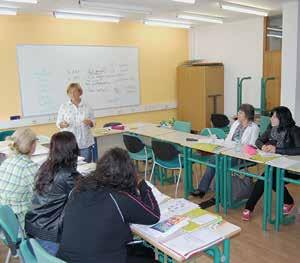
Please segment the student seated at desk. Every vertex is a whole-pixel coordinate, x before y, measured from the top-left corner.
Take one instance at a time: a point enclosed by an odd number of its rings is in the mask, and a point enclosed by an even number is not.
[[[24,225],[24,218],[26,213],[30,207],[34,182],[34,177],[39,167],[30,159],[36,148],[36,142],[37,138],[34,132],[28,128],[19,128],[11,136],[6,139],[10,141],[10,147],[13,152],[11,156],[4,160],[0,167],[0,204],[10,206],[18,218],[22,226]]]
[[[287,107],[281,106],[273,109],[271,115],[271,125],[262,136],[260,136],[256,142],[256,146],[264,152],[275,153],[286,155],[300,155],[300,128],[296,126],[291,113]],[[253,211],[257,203],[263,194],[264,190],[264,181],[261,180],[257,180],[251,195],[249,199],[246,204],[245,209],[242,214],[242,220],[249,221],[251,217]],[[289,215],[295,206],[294,201],[292,197],[288,191],[286,187],[284,187],[284,198],[283,215]],[[300,179],[300,175],[287,172],[286,173],[285,177],[296,179]],[[276,169],[274,169],[272,185],[273,190],[276,191]]]
[[[154,262],[154,253],[152,252],[150,259],[144,256],[140,257],[128,255],[128,244],[132,239],[132,235],[130,227],[131,223],[151,225],[159,221],[160,217],[160,212],[159,207],[150,187],[142,180],[137,180],[137,172],[133,163],[128,154],[125,150],[118,148],[113,148],[105,153],[101,159],[97,162],[96,171],[92,174],[86,177],[81,178],[71,195],[65,210],[65,214],[63,224],[64,226],[59,250],[57,256],[68,262],[77,263],[88,263],[111,262],[115,263],[136,262]]]
[[[63,213],[70,191],[73,189],[76,179],[80,174],[76,171],[78,154],[79,152],[75,136],[70,132],[65,131],[63,132],[59,132],[53,135],[50,142],[50,146],[49,155],[47,159],[38,170],[35,182],[35,186],[31,209],[26,215],[25,222],[25,229],[28,235],[33,237],[50,253],[55,255],[58,249],[58,245],[60,238],[62,224]]]
[[[238,114],[238,118],[232,125],[229,133],[225,140],[226,141],[235,141],[239,140],[241,144],[247,144],[254,145],[257,138],[259,134],[259,129],[257,125],[254,121],[254,117],[255,111],[253,106],[249,104],[242,104],[239,109]],[[194,196],[198,196],[202,198],[208,190],[212,180],[215,175],[215,168],[207,167],[205,172],[199,184],[198,189],[191,193]],[[232,165],[236,165],[238,162],[237,158],[232,160]],[[210,161],[211,163],[215,163],[215,159],[213,156]],[[211,203],[213,206],[215,202],[213,198]],[[205,208],[207,207],[202,207]]]

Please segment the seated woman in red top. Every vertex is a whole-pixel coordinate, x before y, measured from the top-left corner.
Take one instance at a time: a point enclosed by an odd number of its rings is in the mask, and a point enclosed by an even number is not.
[[[118,148],[114,148],[105,153],[103,157],[97,162],[96,171],[92,174],[86,177],[80,179],[75,189],[72,193],[66,206],[64,219],[62,236],[59,250],[57,256],[68,262],[77,263],[88,263],[111,262],[117,263],[134,262],[154,262],[154,255],[150,258],[128,256],[128,244],[132,239],[132,235],[130,227],[130,223],[150,225],[159,221],[160,217],[160,211],[156,200],[150,188],[144,180],[138,180],[136,170],[133,163],[128,154],[125,150]]]

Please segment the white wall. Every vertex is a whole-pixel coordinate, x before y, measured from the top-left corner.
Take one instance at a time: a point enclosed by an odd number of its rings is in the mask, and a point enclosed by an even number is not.
[[[300,125],[300,82],[300,51],[299,47],[300,39],[300,21],[299,16],[300,12],[299,9],[300,7],[298,2],[291,2],[283,5],[283,31],[282,54],[282,71],[281,94],[281,104],[289,107],[293,114],[298,125]]]
[[[225,109],[225,114],[232,115],[236,113],[237,77],[252,76],[252,80],[244,82],[243,98],[242,102],[252,104],[258,108],[260,104],[260,82],[263,72],[263,18],[256,18],[218,25],[213,25],[203,26],[190,30],[190,59],[206,59],[211,61],[224,63],[225,76],[225,99],[224,103]]]

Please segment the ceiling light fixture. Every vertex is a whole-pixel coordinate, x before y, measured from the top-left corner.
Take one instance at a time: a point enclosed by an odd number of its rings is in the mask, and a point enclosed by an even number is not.
[[[117,23],[120,21],[120,17],[118,16],[113,16],[102,14],[86,13],[70,12],[58,11],[54,11],[53,14],[56,18],[65,19],[71,19],[86,20],[104,22],[110,22]]]
[[[191,27],[191,24],[189,23],[182,23],[174,20],[160,19],[148,19],[144,20],[144,22],[145,25],[160,26],[170,27],[179,28],[183,28],[187,29]]]
[[[24,3],[37,4],[38,2],[38,0],[3,0],[1,1],[7,2],[20,3]]]
[[[176,18],[191,20],[199,21],[204,22],[214,23],[223,24],[223,19],[218,18],[209,16],[199,15],[180,14],[176,16],[178,17]]]
[[[0,15],[17,15],[17,9],[9,8],[2,8],[1,6],[0,11]]]
[[[99,10],[118,11],[118,12],[131,13],[138,14],[151,15],[152,13],[152,9],[148,8],[138,7],[140,6],[125,5],[109,4],[101,3],[93,1],[92,1],[83,0],[79,1],[80,6],[86,8],[91,8]]]
[[[242,5],[230,3],[228,2],[222,2],[221,0],[220,5],[221,9],[222,9],[235,12],[239,12],[243,13],[252,14],[260,16],[268,16],[268,14],[267,10],[257,8],[249,6]]]
[[[173,0],[171,1],[178,2],[179,2],[191,4],[195,4],[195,0]]]

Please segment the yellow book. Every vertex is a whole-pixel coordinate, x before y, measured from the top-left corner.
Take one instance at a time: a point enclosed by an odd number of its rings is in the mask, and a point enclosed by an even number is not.
[[[196,149],[207,152],[214,153],[219,147],[220,149],[220,146],[215,144],[205,143],[197,143],[192,145],[193,148]]]
[[[196,208],[192,210],[183,215],[189,218],[189,223],[185,226],[183,228],[184,231],[188,232],[192,232],[200,228],[209,226],[211,225],[220,223],[222,221],[222,217],[218,215],[209,212],[203,209],[199,208]]]

